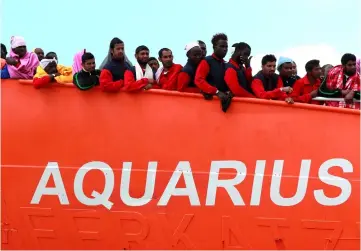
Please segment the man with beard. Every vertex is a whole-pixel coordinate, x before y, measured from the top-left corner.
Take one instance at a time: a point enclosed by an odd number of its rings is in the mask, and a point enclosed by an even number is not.
[[[224,79],[229,88],[234,96],[243,97],[254,97],[251,87],[252,75],[252,70],[250,66],[250,59],[253,57],[250,57],[251,49],[249,45],[245,43],[238,43],[233,46],[235,50],[231,58],[226,66],[226,70]]]
[[[293,87],[293,86],[297,79],[292,75],[294,75],[293,64],[294,63],[292,59],[284,57],[280,57],[278,62],[277,69],[279,71],[281,79],[282,79],[284,88],[285,87]]]
[[[225,64],[224,57],[226,56],[228,49],[228,39],[226,35],[222,33],[213,36],[212,40],[213,48],[214,53],[210,56],[205,57],[200,63],[197,69],[195,77],[195,83],[204,94],[206,99],[211,99],[212,96],[215,95],[221,100],[225,100],[229,98],[228,91],[229,93],[229,88],[224,80],[225,72]]]
[[[305,68],[307,73],[304,77],[296,81],[294,85],[292,94],[291,95],[296,102],[308,103],[317,104],[322,104],[318,101],[312,101],[312,98],[315,98],[318,94],[318,90],[320,86],[321,82],[320,78],[322,71],[320,65],[320,61],[318,60],[311,60],[306,63]]]
[[[149,58],[149,48],[143,45],[137,47],[135,53],[135,57],[137,61],[135,65],[125,71],[124,80],[124,90],[128,91],[132,91],[144,89],[147,90],[151,88],[154,81],[154,73],[152,69],[148,64]]]
[[[159,52],[159,60],[162,64],[162,67],[159,68],[156,74],[156,78],[158,85],[153,87],[157,88],[161,88],[167,90],[176,90],[177,86],[177,79],[179,74],[183,67],[179,64],[174,64],[173,61],[173,55],[171,50],[167,48],[162,48]]]
[[[354,103],[353,100],[355,93],[360,91],[360,74],[356,70],[356,56],[349,53],[347,53],[342,56],[341,61],[341,65],[336,66],[331,69],[328,73],[327,77],[326,82],[328,89],[335,91],[341,91],[342,96],[344,97],[344,101],[327,101],[326,104],[328,106],[348,108],[355,109],[360,109],[360,103]]]
[[[256,97],[263,99],[284,100],[290,104],[294,103],[293,99],[287,95],[292,92],[292,87],[284,87],[281,77],[275,74],[276,63],[276,59],[274,55],[267,55],[262,58],[262,70],[255,75],[251,85],[252,90]]]
[[[120,90],[124,87],[124,74],[125,70],[130,68],[130,66],[124,59],[124,42],[118,38],[113,38],[110,43],[109,48],[110,57],[109,61],[107,60],[101,72],[100,77],[100,86],[103,91],[110,92],[116,92]]]
[[[198,43],[199,42],[192,42],[188,44],[187,44],[185,48],[188,60],[186,64],[178,75],[177,86],[178,91],[183,92],[199,93],[200,91],[198,87],[194,84],[195,74],[198,66],[202,58],[203,53]]]

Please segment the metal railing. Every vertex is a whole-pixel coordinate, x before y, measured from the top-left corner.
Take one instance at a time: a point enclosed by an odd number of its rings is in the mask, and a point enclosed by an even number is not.
[[[342,98],[331,98],[319,97],[315,97],[317,98],[313,98],[313,100],[318,101],[344,101],[344,99]],[[360,100],[353,99],[354,102],[360,102]]]

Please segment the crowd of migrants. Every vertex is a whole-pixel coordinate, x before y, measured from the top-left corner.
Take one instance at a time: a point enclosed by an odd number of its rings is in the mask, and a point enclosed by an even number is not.
[[[107,92],[130,91],[137,91],[153,89],[160,89],[183,92],[202,93],[206,100],[217,96],[221,102],[222,110],[226,111],[230,104],[233,97],[242,97],[281,100],[291,104],[297,102],[356,109],[360,108],[359,102],[353,102],[360,98],[360,59],[356,60],[356,56],[349,53],[342,56],[340,65],[334,66],[327,64],[321,67],[318,59],[312,59],[305,64],[306,74],[302,79],[297,74],[297,65],[292,59],[285,57],[280,57],[277,62],[275,55],[265,55],[262,59],[262,70],[253,75],[250,64],[251,58],[251,48],[248,44],[243,42],[237,43],[232,46],[233,51],[228,63],[224,59],[228,51],[228,39],[225,34],[220,33],[213,36],[211,42],[213,46],[213,53],[207,57],[207,47],[203,41],[197,40],[186,45],[185,50],[188,60],[184,66],[174,63],[171,49],[163,48],[158,52],[158,60],[154,57],[150,57],[150,50],[143,45],[136,48],[135,53],[136,62],[134,67],[124,52],[124,42],[118,38],[113,38],[110,43],[108,53],[98,70],[96,68],[94,55],[84,49],[74,55],[74,62],[72,67],[66,67],[58,63],[58,57],[56,53],[50,52],[45,55],[41,48],[36,48],[31,52],[27,51],[26,43],[23,37],[17,36],[11,37],[9,57],[5,44],[1,44],[1,79],[33,79],[34,88],[41,88],[53,83],[72,83],[80,90],[88,90],[99,85],[102,90]],[[324,102],[312,100],[318,96],[332,98],[341,98],[341,101],[328,101]]]

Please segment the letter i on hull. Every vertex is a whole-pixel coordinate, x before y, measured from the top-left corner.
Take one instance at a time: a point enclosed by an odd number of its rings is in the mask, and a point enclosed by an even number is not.
[[[256,166],[255,171],[253,184],[252,188],[252,192],[250,205],[252,206],[256,206],[260,205],[260,201],[261,197],[263,184],[266,161],[264,160],[259,160],[256,162]]]

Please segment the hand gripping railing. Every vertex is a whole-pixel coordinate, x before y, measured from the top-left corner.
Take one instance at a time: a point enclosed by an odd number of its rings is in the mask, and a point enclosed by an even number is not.
[[[344,101],[344,99],[342,98],[330,98],[320,97],[316,97],[314,98],[313,99],[313,100],[318,101]],[[360,100],[354,99],[352,100],[355,102],[360,102]]]

